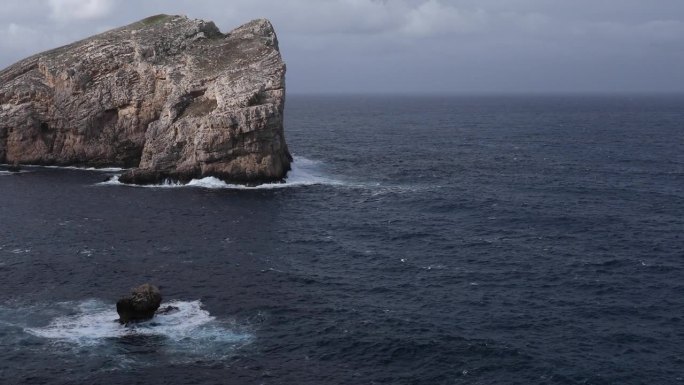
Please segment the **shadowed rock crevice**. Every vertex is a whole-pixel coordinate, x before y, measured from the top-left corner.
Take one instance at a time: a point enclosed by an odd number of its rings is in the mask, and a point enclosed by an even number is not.
[[[282,61],[273,27],[267,20],[254,20],[224,35],[213,23],[180,16],[158,15],[93,37],[31,57],[0,71],[0,158],[4,163],[136,167],[121,176],[122,181],[137,183],[155,183],[167,178],[183,180],[213,175],[228,181],[255,183],[282,179],[290,168],[291,157],[284,140],[283,127],[285,65]]]
[[[7,163],[6,155],[7,141],[7,128],[5,127],[0,127],[0,163]]]
[[[40,131],[39,129],[41,139],[47,148],[51,151],[53,150],[55,138],[55,130],[46,122],[41,122],[39,125]]]
[[[205,97],[206,89],[189,92],[187,95],[182,96],[180,102],[173,107],[177,110],[178,115],[173,120],[174,123],[180,119],[187,117],[201,117],[207,115],[217,108],[218,105],[216,99]]]
[[[99,136],[106,130],[112,130],[117,125],[118,121],[119,114],[117,108],[112,108],[105,110],[95,116],[92,121],[87,127],[90,132],[88,132],[88,136],[93,137]]]

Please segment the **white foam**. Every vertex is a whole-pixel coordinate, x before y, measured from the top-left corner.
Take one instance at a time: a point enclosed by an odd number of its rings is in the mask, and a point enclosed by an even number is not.
[[[25,173],[31,172],[26,170],[12,171],[0,170],[0,176],[7,176],[20,174]]]
[[[121,172],[127,169],[124,168],[114,167],[104,167],[100,168],[92,167],[65,166],[57,166],[49,165],[51,166],[39,165],[29,165],[31,164],[25,165],[23,164],[19,167],[36,168],[61,169],[76,170],[88,171],[109,172]],[[0,171],[0,175],[1,175],[7,171]],[[26,172],[25,170],[21,170],[18,172]],[[5,164],[6,167],[11,165]]]
[[[125,168],[109,167],[105,167],[107,168],[86,168],[82,170],[86,170],[89,171],[108,172],[120,172],[126,170]]]
[[[108,186],[125,185],[119,181],[119,175],[114,175],[116,176],[112,176],[109,180],[102,182],[96,184],[96,185],[103,186]]]
[[[295,186],[318,185],[345,185],[346,183],[340,180],[330,177],[321,171],[321,162],[316,161],[301,157],[294,157],[294,160],[292,164],[292,170],[288,174],[286,178],[286,185]],[[280,185],[274,184],[274,188]]]
[[[105,343],[108,339],[132,336],[159,336],[164,337],[172,342],[195,343],[200,345],[210,342],[218,342],[227,344],[245,342],[251,338],[249,335],[232,331],[224,327],[207,311],[203,309],[200,301],[171,301],[161,306],[174,306],[180,310],[171,313],[158,315],[149,321],[124,326],[117,322],[118,315],[114,308],[113,304],[108,304],[98,301],[86,301],[77,306],[78,314],[57,317],[46,326],[42,327],[24,328],[26,332],[34,336],[74,343],[81,345],[91,345]]]
[[[136,187],[161,188],[196,187],[211,189],[238,189],[242,190],[265,189],[274,189],[318,185],[344,185],[345,183],[327,175],[322,171],[320,162],[301,157],[295,156],[292,164],[292,168],[284,179],[284,183],[270,183],[253,186],[234,184],[227,183],[215,177],[207,177],[199,179],[194,179],[186,184],[168,181],[161,184],[151,185],[130,185],[119,182],[119,176],[113,176],[109,181],[102,182],[97,185],[123,185]]]
[[[125,168],[111,167],[95,168],[97,167],[89,167],[67,166],[31,166],[34,167],[39,167],[55,169],[59,169],[80,170],[87,171],[110,172],[120,172],[126,170]]]

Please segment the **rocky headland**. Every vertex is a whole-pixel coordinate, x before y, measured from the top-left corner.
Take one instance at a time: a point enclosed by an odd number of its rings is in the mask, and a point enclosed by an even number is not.
[[[129,168],[119,179],[127,183],[156,183],[169,179],[184,182],[194,178],[213,176],[229,182],[256,183],[281,180],[290,168],[291,157],[284,139],[283,116],[285,97],[285,65],[282,61],[275,32],[269,20],[254,20],[224,35],[213,23],[181,16],[159,15],[27,58],[0,72],[0,163],[17,165],[22,164]]]

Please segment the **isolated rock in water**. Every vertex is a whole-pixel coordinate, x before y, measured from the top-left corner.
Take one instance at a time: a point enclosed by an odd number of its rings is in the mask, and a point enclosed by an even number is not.
[[[256,19],[224,35],[212,23],[180,16],[159,15],[75,43],[30,57],[0,71],[0,163],[135,167],[119,177],[122,182],[156,183],[168,178],[184,181],[197,177],[214,176],[227,181],[255,183],[282,179],[290,168],[291,157],[284,139],[283,114],[285,95],[285,67],[279,51],[277,38],[270,21]]]
[[[120,317],[119,322],[126,323],[151,319],[159,307],[161,303],[162,298],[159,290],[156,286],[148,284],[145,284],[133,289],[130,296],[122,298],[117,301],[117,311]]]

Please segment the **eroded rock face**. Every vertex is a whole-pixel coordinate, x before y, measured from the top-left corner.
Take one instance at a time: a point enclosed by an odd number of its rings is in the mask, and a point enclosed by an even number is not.
[[[118,300],[116,305],[120,323],[125,324],[132,322],[147,320],[153,318],[161,303],[162,297],[159,290],[156,286],[149,284],[144,284],[132,289],[130,295]]]
[[[213,23],[179,16],[159,15],[50,51],[33,56],[0,71],[0,163],[56,165],[109,166],[134,167],[120,177],[123,182],[154,183],[170,178],[183,181],[204,176],[215,176],[228,181],[252,183],[282,179],[290,167],[291,158],[283,134],[284,85],[285,66],[279,53],[277,37],[270,22],[266,20],[252,21],[227,34],[222,34]]]

